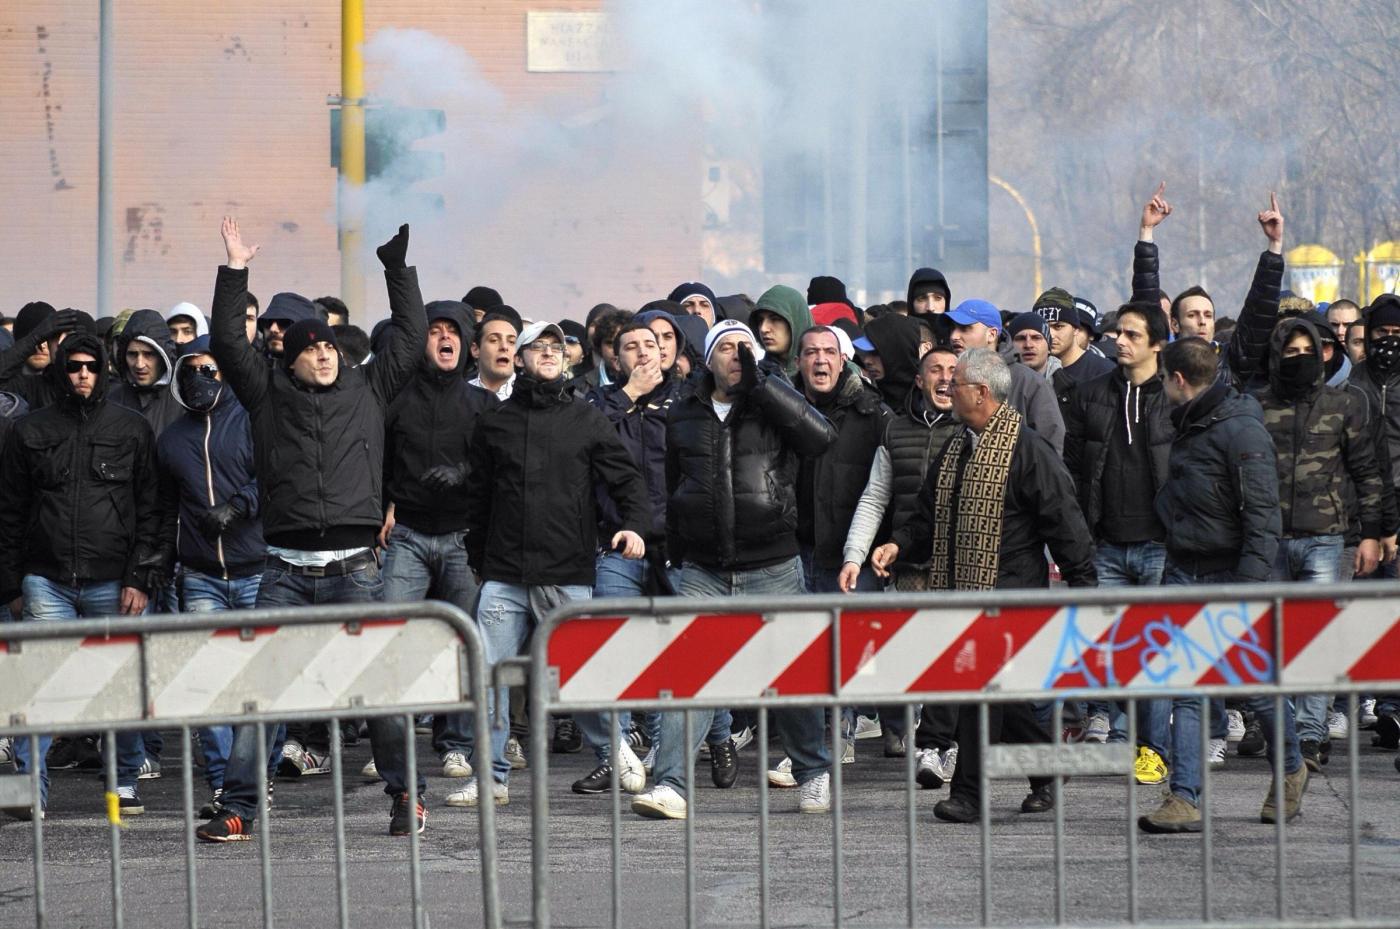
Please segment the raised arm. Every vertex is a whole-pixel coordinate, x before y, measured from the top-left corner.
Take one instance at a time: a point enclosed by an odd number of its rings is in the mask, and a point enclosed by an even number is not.
[[[1270,192],[1270,208],[1260,212],[1257,218],[1268,242],[1266,250],[1261,254],[1247,295],[1237,321],[1237,325],[1228,348],[1227,361],[1236,378],[1245,388],[1264,379],[1270,335],[1278,319],[1280,294],[1284,269],[1283,250],[1284,222],[1275,193]]]
[[[236,219],[225,216],[221,229],[227,252],[227,264],[219,269],[211,311],[210,346],[225,381],[229,383],[240,402],[251,412],[260,405],[268,389],[270,371],[266,362],[253,348],[246,336],[247,284],[247,264],[258,254],[259,246],[245,246]]]
[[[390,306],[389,336],[386,349],[368,364],[370,382],[381,402],[387,405],[407,382],[422,359],[427,339],[426,315],[415,268],[406,267],[406,256],[409,238],[409,225],[400,226],[397,234],[376,250],[384,267]]]
[[[1144,207],[1141,218],[1138,241],[1134,251],[1134,255],[1131,302],[1159,303],[1160,280],[1157,248],[1153,240],[1153,231],[1174,209],[1165,199],[1165,180],[1159,186],[1151,199]]]

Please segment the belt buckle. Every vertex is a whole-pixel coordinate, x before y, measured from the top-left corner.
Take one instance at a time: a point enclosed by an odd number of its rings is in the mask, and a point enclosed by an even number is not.
[[[303,571],[307,576],[318,577],[325,577],[327,566],[321,565],[310,565],[303,567]]]

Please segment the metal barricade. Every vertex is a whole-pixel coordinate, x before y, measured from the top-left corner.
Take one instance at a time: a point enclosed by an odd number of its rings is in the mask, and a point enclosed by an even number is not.
[[[458,608],[441,602],[370,603],[0,625],[0,734],[28,740],[31,760],[38,759],[39,736],[102,732],[106,739],[106,795],[111,871],[112,927],[125,925],[115,733],[178,726],[183,748],[186,920],[191,929],[211,921],[200,919],[196,868],[193,771],[189,737],[198,728],[217,725],[255,725],[261,746],[270,725],[323,718],[330,724],[337,926],[350,926],[340,721],[395,716],[405,721],[409,810],[418,802],[414,714],[473,711],[476,745],[489,745],[484,652],[474,622]],[[480,901],[484,927],[500,926],[495,811],[490,802],[479,807]],[[275,922],[266,767],[258,765],[258,833],[263,927]],[[32,816],[35,926],[64,925],[49,915],[44,853],[45,817]],[[426,927],[419,834],[409,829],[408,868],[412,915],[399,924]],[[28,777],[0,777],[0,805],[39,807],[39,765],[31,763]],[[463,886],[454,913],[473,895]]]
[[[903,886],[905,906],[897,921],[911,927],[924,923],[917,901],[914,705],[932,703],[977,706],[982,764],[978,911],[939,912],[936,924],[999,924],[993,906],[994,866],[1019,859],[1019,850],[994,854],[988,780],[1032,774],[1054,777],[1053,880],[1053,916],[1024,924],[1071,925],[1063,784],[1068,776],[1115,774],[1126,780],[1125,899],[1100,904],[1093,925],[1381,927],[1394,924],[1395,894],[1370,913],[1362,912],[1359,859],[1358,694],[1400,690],[1400,583],[1258,585],[772,597],[613,599],[567,603],[536,629],[530,659],[533,810],[533,926],[552,925],[548,724],[551,713],[748,708],[757,711],[758,871],[756,924],[771,925],[768,714],[791,706],[822,707],[831,711],[831,908],[823,924],[847,925],[840,725],[834,720],[845,705],[902,704],[907,738],[904,766],[904,868],[870,877],[882,889]],[[1220,867],[1214,858],[1208,715],[1203,716],[1199,907],[1193,920],[1186,912],[1186,888],[1170,889],[1171,909],[1142,906],[1135,783],[1136,702],[1167,696],[1197,699],[1203,715],[1211,696],[1267,698],[1275,707],[1274,745],[1283,745],[1283,702],[1290,694],[1347,694],[1349,899],[1323,918],[1290,917],[1284,815],[1273,828],[1274,905],[1222,921],[1212,893]],[[1128,734],[1124,745],[1066,744],[1061,737],[1064,702],[1084,699],[1127,701]],[[987,745],[989,706],[1036,701],[1053,703],[1052,745]],[[684,919],[687,927],[698,925],[694,766],[686,789]],[[610,924],[623,923],[620,793],[615,764],[612,778]],[[658,924],[662,881],[655,881],[645,899],[644,924]],[[1273,788],[1282,807],[1285,758],[1276,750],[1271,767]],[[612,759],[620,748],[615,716],[611,716]],[[685,744],[694,744],[690,713],[685,714]],[[561,923],[583,925],[580,915],[570,911]]]

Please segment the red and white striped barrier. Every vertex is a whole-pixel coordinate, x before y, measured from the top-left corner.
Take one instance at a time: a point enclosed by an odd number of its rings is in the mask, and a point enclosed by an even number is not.
[[[21,718],[25,724],[129,721],[147,719],[167,721],[214,716],[237,716],[248,712],[329,711],[357,706],[374,707],[459,702],[465,698],[462,686],[462,646],[452,627],[438,620],[366,620],[352,628],[342,623],[253,628],[247,635],[236,629],[147,633],[144,682],[140,639],[137,635],[0,642],[0,725]]]
[[[1400,605],[1390,599],[1349,601],[1286,601],[1283,608],[1284,648],[1281,672],[1275,656],[1273,601],[1186,602],[1105,606],[1021,607],[997,609],[844,610],[841,614],[839,659],[833,657],[831,612],[795,610],[768,614],[742,613],[569,619],[556,628],[548,644],[548,663],[558,670],[560,704],[666,697],[748,699],[762,696],[831,694],[864,699],[926,691],[1017,691],[1109,687],[1155,689],[1226,684],[1273,684],[1326,687],[1340,682],[1400,680]]]

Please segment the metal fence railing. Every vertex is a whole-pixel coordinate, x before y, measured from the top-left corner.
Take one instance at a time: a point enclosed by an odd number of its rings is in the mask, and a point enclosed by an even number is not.
[[[327,720],[330,733],[336,925],[352,925],[347,867],[341,721],[396,716],[405,722],[409,810],[417,803],[414,714],[473,711],[486,706],[486,672],[481,640],[471,618],[455,607],[437,602],[408,604],[364,604],[0,624],[0,735],[28,741],[31,759],[38,759],[39,736],[101,732],[106,739],[106,782],[111,874],[111,926],[125,926],[124,897],[146,888],[124,886],[121,818],[117,802],[116,733],[177,728],[183,744],[185,921],[191,928],[216,922],[200,914],[194,830],[196,805],[189,737],[197,728],[218,725],[255,725],[262,746],[269,727],[292,721]],[[71,925],[72,914],[51,916],[45,857],[45,818],[39,814],[39,765],[31,764],[28,777],[0,777],[0,805],[31,807],[34,917],[37,927]],[[481,921],[489,929],[500,926],[495,811],[489,802],[478,810]],[[274,925],[272,831],[264,766],[258,765],[258,837],[262,927]],[[413,912],[402,924],[423,928],[428,922],[423,890],[420,836],[410,829],[406,870]],[[489,720],[484,712],[472,712],[476,745],[489,745]],[[459,914],[474,894],[464,883],[453,911]]]
[[[543,929],[553,923],[548,724],[552,713],[749,708],[757,713],[757,911],[751,921],[766,929],[773,921],[768,771],[770,713],[789,707],[824,707],[834,716],[849,705],[899,705],[911,744],[917,704],[976,705],[980,724],[979,910],[975,915],[940,911],[937,924],[999,924],[992,897],[995,856],[988,781],[1031,774],[1053,777],[1053,916],[1045,924],[1079,924],[1069,904],[1063,787],[1068,776],[1114,774],[1124,779],[1123,900],[1102,902],[1093,925],[1381,927],[1395,924],[1394,899],[1367,913],[1362,889],[1358,727],[1359,694],[1400,690],[1400,584],[1181,587],[773,597],[614,599],[567,603],[536,628],[530,659],[533,873],[532,926]],[[1324,917],[1293,915],[1289,905],[1288,833],[1281,815],[1272,830],[1274,884],[1271,904],[1224,919],[1214,896],[1221,863],[1215,861],[1212,776],[1207,763],[1210,727],[1203,725],[1199,905],[1186,911],[1187,887],[1172,889],[1170,912],[1142,905],[1137,817],[1144,790],[1132,776],[1138,702],[1168,696],[1196,698],[1205,721],[1211,696],[1270,700],[1276,712],[1272,744],[1283,745],[1284,700],[1313,691],[1338,695],[1348,714],[1346,854],[1328,880],[1349,890]],[[899,921],[911,927],[927,920],[917,903],[915,758],[909,743],[902,778],[905,809],[902,865],[865,876],[886,889],[902,886],[906,902]],[[1125,745],[1068,744],[1061,739],[1064,706],[1079,699],[1124,703],[1128,729]],[[1053,742],[1045,745],[988,745],[989,707],[1010,702],[1051,703]],[[831,906],[821,924],[847,924],[842,764],[831,764]],[[694,776],[686,780],[684,924],[698,925],[699,874]],[[609,925],[619,926],[627,914],[618,774],[613,766]],[[1270,764],[1275,797],[1284,797],[1284,756],[1279,750]],[[647,919],[659,918],[659,881],[645,896]],[[841,758],[841,730],[828,726],[833,760]],[[694,744],[690,713],[685,714],[685,744]],[[620,736],[614,723],[612,757],[617,759]],[[571,911],[560,922],[579,924]]]

